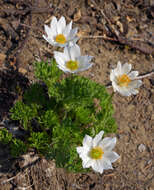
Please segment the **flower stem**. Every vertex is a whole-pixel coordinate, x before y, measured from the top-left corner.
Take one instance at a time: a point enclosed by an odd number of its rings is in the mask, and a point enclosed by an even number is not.
[[[105,40],[116,41],[118,41],[114,38],[112,38],[105,36],[107,35],[102,35],[104,36],[79,36],[80,38],[91,39],[89,38],[96,39],[100,39],[100,38]]]
[[[135,80],[141,79],[152,76],[154,73],[154,71],[151,72],[147,74],[144,74],[144,75],[136,77]]]

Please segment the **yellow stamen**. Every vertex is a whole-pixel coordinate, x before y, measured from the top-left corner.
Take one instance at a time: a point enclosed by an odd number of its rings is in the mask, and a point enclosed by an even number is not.
[[[58,34],[55,39],[56,42],[61,44],[65,44],[66,43],[66,39],[64,35],[62,34]]]
[[[78,62],[76,61],[71,60],[67,62],[66,63],[66,67],[72,71],[79,69],[78,68]]]
[[[101,159],[104,153],[102,149],[103,148],[97,147],[93,148],[90,152],[90,157],[93,159],[97,159],[95,160]]]
[[[125,74],[122,75],[118,77],[117,78],[118,85],[122,87],[127,87],[128,85],[131,81],[131,79]]]

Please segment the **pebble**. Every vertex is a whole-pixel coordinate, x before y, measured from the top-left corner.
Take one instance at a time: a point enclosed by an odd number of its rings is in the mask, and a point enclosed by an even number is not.
[[[150,5],[153,6],[154,6],[154,0],[150,0]]]
[[[27,73],[27,70],[23,68],[19,68],[19,70],[18,71],[24,75]]]
[[[0,53],[0,62],[1,64],[5,61],[6,55],[2,53]]]
[[[140,152],[144,152],[146,150],[146,146],[144,144],[140,144],[138,147],[138,149]]]

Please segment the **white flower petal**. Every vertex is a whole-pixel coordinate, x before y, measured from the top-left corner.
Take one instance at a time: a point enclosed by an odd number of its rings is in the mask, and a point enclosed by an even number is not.
[[[128,86],[128,88],[132,88],[130,89],[134,88],[138,88],[142,85],[142,81],[140,80],[133,80],[135,81],[131,81],[131,82]]]
[[[113,169],[112,165],[110,161],[104,157],[103,158],[101,161],[102,166],[105,170],[109,169]]]
[[[57,30],[58,34],[62,34],[66,26],[66,21],[64,17],[62,16],[59,20],[57,24]]]
[[[62,44],[58,43],[58,46],[64,48],[67,46],[67,42],[64,44]]]
[[[97,146],[100,141],[101,140],[104,133],[104,131],[100,131],[95,137],[93,140],[93,147]]]
[[[139,91],[137,89],[133,89],[132,88],[131,93],[134,95],[138,94]]]
[[[116,143],[116,137],[112,138],[110,137],[106,137],[99,143],[99,147],[100,145],[102,147],[103,151],[110,151],[115,147]]]
[[[83,66],[78,69],[78,72],[81,72],[86,70],[92,67],[93,64],[91,63],[85,63]]]
[[[131,89],[124,87],[120,87],[119,84],[118,86],[116,82],[112,82],[112,87],[113,85],[114,91],[120,92],[119,93],[124,96],[128,96],[131,95],[130,90]]]
[[[68,41],[67,45],[70,47],[76,45],[76,41],[77,42],[79,38],[78,37],[74,37],[74,38],[68,40],[67,43]]]
[[[122,74],[128,74],[131,70],[131,64],[125,63],[122,67]]]
[[[69,36],[70,32],[72,28],[72,20],[66,27],[63,32],[63,33],[66,37],[67,39]]]
[[[88,135],[85,135],[84,139],[83,140],[83,146],[90,147],[91,147],[92,143],[92,137]]]
[[[91,166],[92,162],[92,160],[88,155],[89,151],[89,147],[88,149],[85,147],[78,147],[76,148],[78,155],[79,153],[79,157],[83,160],[82,161],[83,168],[87,168]]]
[[[70,47],[67,47],[67,45],[64,49],[64,53],[66,56],[69,62],[70,59],[71,61],[70,51]]]
[[[65,57],[65,54],[61,52],[55,51],[54,52],[54,56],[57,56],[62,58]]]
[[[76,36],[78,29],[79,28],[75,28],[71,30],[69,36],[69,38],[67,39],[71,40]]]
[[[45,31],[47,34],[48,38],[52,38],[52,39],[56,37],[57,33],[56,25],[53,27],[49,27],[46,25],[44,25]]]
[[[71,70],[68,71],[73,74],[75,73],[78,73],[80,71],[78,69],[73,71]]]
[[[54,45],[55,45],[55,42],[51,39],[47,37],[44,35],[43,36],[43,37],[49,44]]]
[[[130,91],[131,90],[125,87],[121,87],[119,86],[114,82],[112,82],[112,86],[113,84],[114,91],[118,91],[121,95],[126,96],[127,96],[131,95]]]
[[[63,59],[63,67],[65,64],[65,62],[70,60],[67,56],[67,54],[56,51],[54,51],[54,56],[59,57],[62,59]]]
[[[59,68],[60,69],[64,71],[65,72],[69,72],[69,71],[65,66],[65,64],[64,66],[62,62],[59,64],[58,62],[57,65]]]
[[[93,160],[89,158],[90,159],[86,159],[88,160],[82,162],[83,169],[84,168],[88,168],[93,165]]]
[[[85,168],[86,163],[90,160],[90,158],[84,154],[80,155],[82,154],[79,155],[83,162],[82,162]]]
[[[89,149],[84,148],[86,147],[81,147],[84,149],[78,149],[80,148],[76,149],[81,152],[79,153],[78,153],[80,158],[84,161],[86,161],[91,158],[88,156],[89,150]]]
[[[75,46],[70,47],[70,52],[71,60],[74,60],[81,55],[80,51],[80,47],[77,45],[73,45]]]
[[[47,35],[48,36],[52,35],[52,30],[46,25],[44,25],[45,31]]]
[[[77,147],[76,149],[78,154],[81,154],[83,151],[83,147],[79,146],[81,147]]]
[[[110,75],[110,80],[113,81],[115,80],[115,75],[114,70],[111,70]]]
[[[81,65],[87,62],[88,62],[88,60],[86,56],[79,56],[77,59],[77,60],[80,64]]]
[[[119,93],[124,96],[130,96],[131,94],[131,90],[125,89],[127,90],[120,90]]]
[[[128,76],[132,81],[134,79],[138,76],[139,72],[137,71],[133,71],[129,73]]]
[[[97,161],[93,162],[92,168],[93,170],[102,174],[104,169],[102,164],[99,160],[95,160]]]
[[[57,65],[57,67],[61,70],[66,73],[70,72],[67,68],[62,66],[63,65]]]
[[[115,74],[120,75],[122,74],[122,68],[121,63],[122,62],[118,61],[117,66],[118,67],[114,69]]]
[[[62,58],[58,56],[54,55],[55,61],[56,59],[57,64],[63,67],[64,67],[64,63],[65,64]]]
[[[56,28],[55,29],[57,33],[57,19],[54,15],[50,24],[51,29],[52,28]]]
[[[89,63],[93,57],[91,56],[81,56],[77,58],[77,60],[79,63],[79,67],[78,71],[81,71],[79,72],[89,69],[91,67],[92,67],[93,64],[91,63]]]
[[[115,162],[116,160],[120,158],[120,157],[116,152],[110,151],[106,151],[103,156],[104,157],[109,160],[110,160],[111,163]]]

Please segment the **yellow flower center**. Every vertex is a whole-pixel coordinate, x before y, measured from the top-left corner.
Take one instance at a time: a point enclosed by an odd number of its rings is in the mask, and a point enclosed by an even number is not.
[[[131,81],[131,79],[125,74],[122,75],[118,77],[117,78],[118,85],[122,87],[127,87],[128,85]]]
[[[66,43],[66,39],[64,35],[62,34],[58,34],[55,39],[56,42],[61,44],[65,44]]]
[[[90,152],[90,157],[93,159],[97,159],[95,160],[101,159],[104,153],[102,149],[103,148],[97,147],[93,148]]]
[[[66,67],[72,71],[76,70],[77,68],[78,70],[78,64],[80,64],[76,61],[71,60],[67,62],[66,63]]]

